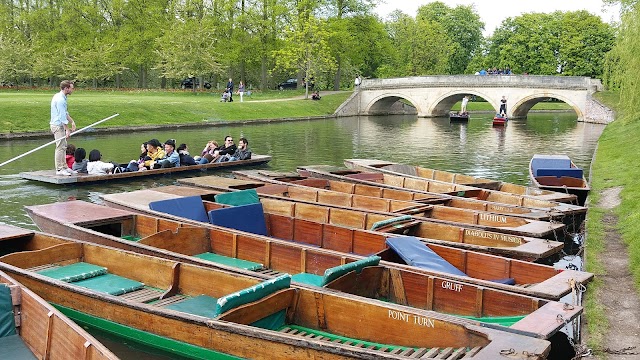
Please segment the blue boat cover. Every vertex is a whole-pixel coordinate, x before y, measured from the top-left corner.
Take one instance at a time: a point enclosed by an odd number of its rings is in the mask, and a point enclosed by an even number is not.
[[[531,165],[533,174],[536,175],[537,170],[541,168],[546,168],[550,169],[554,168],[556,169],[571,168],[571,161],[569,157],[565,155],[547,155],[535,154],[532,158]]]
[[[200,196],[189,196],[187,197],[183,197],[165,200],[161,200],[149,203],[149,208],[153,210],[202,222],[208,222],[207,214]]]
[[[254,204],[217,209],[209,211],[209,222],[214,225],[225,227],[260,235],[267,235],[267,229],[263,211],[263,207],[261,203]]]
[[[409,265],[425,269],[442,272],[454,275],[468,277],[466,274],[448,262],[433,251],[424,243],[414,237],[403,236],[401,237],[389,237],[386,241],[387,245],[393,250]]]

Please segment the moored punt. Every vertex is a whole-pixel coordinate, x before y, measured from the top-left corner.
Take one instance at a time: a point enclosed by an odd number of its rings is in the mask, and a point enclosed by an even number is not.
[[[428,186],[427,191],[450,193],[471,191],[485,188],[484,192],[480,192],[477,196],[489,201],[529,207],[552,208],[556,206],[556,202],[574,202],[577,198],[573,195],[538,189],[530,187],[499,181],[475,177],[467,175],[432,169],[419,166],[408,165],[373,159],[345,159],[344,164],[349,168],[357,170],[380,172],[411,178],[428,180]],[[453,194],[459,196],[467,196],[464,194]]]
[[[415,357],[458,359],[464,357],[480,359],[496,359],[506,352],[531,356],[538,359],[545,358],[549,351],[549,341],[478,326],[461,319],[428,311],[332,292],[320,292],[290,287],[291,276],[287,274],[265,281],[231,272],[143,255],[107,247],[35,234],[12,238],[13,252],[0,257],[0,267],[48,301],[87,315],[139,330],[138,336],[154,345],[159,337],[196,346],[200,358],[224,354],[248,358],[284,358],[337,359],[341,358],[396,359]]]
[[[386,262],[376,263],[374,255],[364,259],[310,246],[308,240],[298,237],[291,242],[278,240],[198,223],[151,217],[79,201],[33,206],[28,212],[42,228],[62,233],[66,236],[187,263],[236,271],[244,275],[267,279],[286,272],[295,274],[292,279],[295,286],[338,290],[346,293],[408,306],[498,323],[517,331],[521,331],[537,337],[548,338],[565,325],[557,320],[559,316],[569,322],[582,311],[580,305],[571,306],[485,286],[481,282],[477,284],[459,281],[445,276],[409,270]],[[296,226],[295,221],[291,221],[285,216],[267,215],[270,229],[284,223],[275,231],[285,231]],[[142,190],[148,197],[154,197],[150,190]],[[176,199],[168,194],[157,193],[168,199]],[[364,266],[355,269],[349,268],[360,263]],[[327,226],[327,234],[335,231]],[[373,240],[361,237],[363,242]],[[133,241],[124,239],[140,239]]]
[[[335,198],[336,203],[364,210],[391,212],[397,214],[406,214],[419,219],[476,228],[517,235],[544,238],[558,238],[564,228],[562,224],[522,218],[476,210],[454,208],[437,204],[429,203],[430,199],[423,199],[426,195],[407,192],[399,193],[381,192],[377,189],[366,186],[334,180],[313,178],[289,181],[282,181],[262,174],[261,171],[233,171],[236,178],[253,180],[268,184],[301,186],[311,189],[317,189],[317,197]],[[339,199],[340,194],[344,194],[343,199]],[[264,193],[269,193],[265,189]]]
[[[4,359],[41,359],[62,360],[75,359],[79,360],[102,359],[116,360],[119,358],[84,330],[40,297],[0,270],[0,357]],[[0,241],[22,236],[28,233],[18,228],[2,232]]]
[[[291,174],[283,179],[288,180],[296,180],[308,177],[315,177],[367,185],[371,187],[361,187],[361,192],[390,193],[387,195],[403,199],[408,195],[392,190],[401,190],[428,195],[431,200],[437,203],[435,199],[442,199],[439,204],[454,207],[472,209],[527,218],[544,221],[560,221],[569,216],[583,215],[588,211],[585,207],[565,203],[549,202],[541,202],[539,207],[526,207],[493,202],[476,198],[467,198],[441,193],[427,191],[429,185],[427,180],[411,178],[386,173],[351,169],[327,165],[315,165],[298,167],[299,176],[295,177]],[[259,171],[263,175],[282,179],[279,175],[266,171]]]
[[[575,165],[567,155],[543,155],[537,154],[532,157],[529,166],[529,174],[533,185],[541,189],[562,192],[576,195],[580,205],[584,205],[590,189],[588,182],[584,176],[583,170]]]
[[[144,171],[124,172],[112,174],[96,175],[80,174],[68,176],[56,175],[54,170],[42,170],[30,172],[23,172],[19,174],[21,178],[31,180],[60,185],[88,183],[145,177],[178,173],[183,173],[197,170],[234,168],[244,166],[252,166],[264,164],[271,160],[271,156],[253,154],[251,159],[216,163],[201,164],[168,168],[154,169]]]
[[[395,237],[402,233],[402,229],[398,229],[398,234],[362,232],[348,227],[354,222],[363,222],[367,228],[381,219],[376,215],[369,213],[346,212],[340,209],[299,202],[283,202],[275,203],[269,199],[261,199],[264,208],[274,208],[264,214],[269,237],[274,242],[280,239],[336,251],[338,256],[359,259],[358,255],[367,256],[374,254],[382,258],[381,265],[439,276],[459,281],[554,300],[558,300],[575,289],[572,283],[587,283],[593,278],[593,274],[578,271],[560,272],[548,266],[433,244],[422,244],[425,251],[433,251],[464,274],[455,274],[426,266],[418,266],[401,258],[396,251],[387,248],[385,244],[389,237]],[[170,186],[157,188],[153,190],[141,190],[128,193],[104,195],[103,199],[108,205],[200,226],[208,225],[175,215],[149,209],[150,202],[180,199],[190,190],[193,196],[200,192],[211,193],[203,189]],[[225,256],[239,256],[245,251],[268,264],[272,261],[303,262],[304,268],[324,262],[316,256],[309,258],[295,251],[291,255],[284,251],[278,252],[282,259],[273,256],[272,245],[261,246],[250,242],[258,253],[238,249],[240,241],[236,241],[219,248]],[[199,199],[207,211],[219,209],[219,204],[201,200],[202,194]],[[492,281],[498,279],[514,279],[514,286]],[[244,223],[254,224],[245,217],[238,216]],[[47,220],[34,220],[38,225],[41,221],[46,227]],[[174,195],[172,189],[177,189],[182,195]],[[57,226],[63,231],[74,228]],[[223,229],[233,234],[235,230]]]

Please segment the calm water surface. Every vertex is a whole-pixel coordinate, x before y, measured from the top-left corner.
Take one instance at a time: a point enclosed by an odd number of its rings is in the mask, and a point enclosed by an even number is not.
[[[450,123],[448,119],[428,119],[409,116],[362,117],[238,126],[135,132],[120,134],[87,134],[72,138],[70,142],[89,151],[94,148],[102,151],[103,159],[124,163],[138,158],[140,143],[156,137],[162,142],[173,137],[179,143],[187,143],[192,154],[198,154],[209,139],[214,139],[221,143],[225,135],[232,135],[236,141],[242,136],[248,138],[253,153],[268,154],[274,158],[264,169],[283,171],[294,171],[296,166],[318,164],[342,165],[345,158],[372,158],[412,164],[459,172],[522,184],[528,184],[528,163],[533,154],[566,154],[588,173],[596,144],[604,125],[577,123],[575,114],[563,112],[548,113],[530,113],[528,119],[510,121],[506,127],[491,127],[492,114],[473,114],[469,123]],[[21,172],[53,168],[53,146],[4,166],[0,171],[0,222],[36,229],[22,206],[77,199],[100,203],[100,195],[172,184],[177,180],[175,176],[163,176],[143,180],[76,186],[60,186],[46,185],[21,179],[17,174]],[[52,140],[47,139],[6,141],[0,142],[0,163]],[[127,347],[115,349],[124,358],[149,358]],[[228,172],[209,172],[185,175],[196,176],[217,174],[229,176]]]

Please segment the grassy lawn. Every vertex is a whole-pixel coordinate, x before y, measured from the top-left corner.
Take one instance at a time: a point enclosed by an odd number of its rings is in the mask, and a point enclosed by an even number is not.
[[[234,95],[234,103],[220,103],[220,93],[216,91],[198,92],[190,91],[97,91],[78,89],[68,99],[69,112],[80,128],[119,112],[119,116],[100,125],[100,127],[131,126],[162,124],[179,124],[207,122],[233,121],[331,115],[352,93],[346,92],[322,96],[322,101],[315,101],[293,98],[304,94],[304,90],[255,92],[241,104],[238,95]],[[0,116],[1,133],[36,131],[48,131],[48,124],[50,116],[50,102],[55,90],[0,90],[0,103],[3,110]]]
[[[587,292],[586,312],[589,336],[588,347],[598,351],[604,348],[608,328],[613,325],[608,323],[604,306],[598,303],[597,295],[604,291],[602,277],[606,275],[603,263],[607,260],[602,257],[606,240],[603,220],[605,215],[612,211],[618,218],[617,229],[628,247],[629,265],[635,281],[636,291],[640,285],[640,181],[640,169],[635,165],[640,155],[640,150],[636,143],[640,133],[640,121],[623,122],[618,112],[615,121],[607,126],[600,139],[591,174],[592,187],[587,225],[587,252],[586,261],[587,271],[597,274],[595,281],[589,285]],[[613,187],[622,187],[620,206],[611,211],[593,204],[598,203],[604,190]],[[604,92],[596,94],[597,98],[615,111],[619,101],[619,92]]]

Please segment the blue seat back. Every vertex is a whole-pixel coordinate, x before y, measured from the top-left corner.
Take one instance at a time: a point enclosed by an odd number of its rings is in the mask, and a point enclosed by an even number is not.
[[[161,212],[202,222],[208,222],[209,220],[204,205],[200,196],[189,196],[187,197],[181,197],[173,199],[161,200],[149,203],[149,208],[152,210]]]
[[[209,222],[214,225],[225,227],[260,235],[268,235],[262,204],[260,203],[247,205],[216,209],[209,211]]]
[[[392,249],[409,265],[425,269],[442,272],[454,275],[467,277],[467,275],[463,272],[438,255],[423,242],[414,237],[403,236],[401,237],[389,237],[386,241],[387,245]]]
[[[561,177],[569,177],[573,178],[582,179],[583,177],[583,170],[579,168],[566,168],[562,169],[548,168],[538,168],[535,174],[536,177],[548,176]]]

